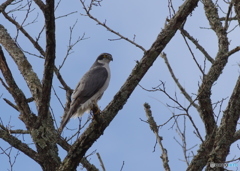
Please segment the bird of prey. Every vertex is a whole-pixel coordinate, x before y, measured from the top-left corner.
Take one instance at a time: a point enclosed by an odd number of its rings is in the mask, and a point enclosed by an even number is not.
[[[94,104],[97,105],[98,99],[99,101],[104,92],[107,88],[109,84],[111,74],[110,73],[109,63],[113,60],[112,55],[108,53],[103,53],[98,56],[96,60],[93,64],[88,72],[86,72],[78,84],[72,95],[72,99],[69,110],[63,117],[59,130],[60,134],[71,117],[78,117],[82,116],[85,112],[90,111]]]

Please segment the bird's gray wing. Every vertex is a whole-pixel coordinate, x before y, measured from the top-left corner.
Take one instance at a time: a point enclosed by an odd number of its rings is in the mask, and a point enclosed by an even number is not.
[[[60,125],[59,132],[61,133],[63,129],[69,120],[78,109],[80,106],[80,105],[84,103],[89,99],[102,88],[108,77],[108,73],[105,67],[95,67],[91,69],[82,77],[82,78],[78,84],[72,95],[72,100],[69,111],[63,118]]]
[[[105,67],[94,67],[85,74],[79,83],[72,96],[72,104],[70,105],[74,105],[77,101],[79,104],[83,104],[84,103],[100,90],[102,88],[108,77],[108,73]]]

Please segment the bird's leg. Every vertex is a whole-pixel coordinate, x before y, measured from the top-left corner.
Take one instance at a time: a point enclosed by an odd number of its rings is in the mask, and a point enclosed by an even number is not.
[[[97,115],[101,113],[101,112],[97,104],[98,103],[93,103],[92,107],[91,111],[92,109],[93,115]]]
[[[96,102],[95,101],[92,105],[91,111],[92,115],[92,119],[98,121],[98,117],[101,111],[100,110]]]

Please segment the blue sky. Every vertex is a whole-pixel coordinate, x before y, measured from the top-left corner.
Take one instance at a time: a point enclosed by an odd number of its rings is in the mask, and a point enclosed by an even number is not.
[[[98,103],[102,110],[109,103],[128,77],[137,60],[140,60],[144,52],[128,42],[124,40],[109,41],[108,39],[116,39],[118,37],[87,17],[80,14],[85,14],[79,1],[70,1],[62,1],[56,12],[56,17],[66,14],[73,11],[78,11],[67,17],[61,18],[56,21],[57,40],[56,65],[60,66],[66,53],[69,37],[69,28],[77,21],[73,34],[73,41],[84,34],[87,39],[79,42],[74,48],[74,52],[68,58],[64,66],[61,70],[61,74],[70,87],[74,88],[82,76],[89,68],[100,53],[105,52],[112,53],[114,60],[110,65],[112,76],[109,87],[102,98]],[[119,113],[104,133],[89,150],[86,155],[88,155],[95,151],[99,152],[107,170],[120,170],[124,160],[124,171],[129,171],[136,170],[140,171],[153,170],[163,170],[162,162],[160,158],[161,153],[158,144],[153,152],[156,139],[153,133],[147,124],[139,119],[146,120],[143,104],[147,102],[151,105],[154,118],[158,124],[162,124],[168,120],[172,113],[179,114],[183,113],[175,109],[166,107],[166,103],[174,106],[174,103],[167,98],[162,92],[147,92],[137,87],[122,110]],[[106,24],[114,30],[131,39],[136,35],[135,41],[146,49],[149,49],[151,45],[163,27],[166,19],[169,15],[167,0],[163,1],[156,0],[144,1],[129,0],[127,1],[105,1],[101,3],[102,7],[94,7],[91,14],[100,20],[98,21],[107,21]],[[181,35],[178,32],[164,50],[175,73],[180,82],[190,95],[196,94],[201,74],[197,68],[187,48]],[[212,57],[215,57],[217,50],[217,40],[214,33],[209,29],[200,29],[200,27],[209,27],[201,3],[197,7],[187,21],[186,28],[206,49]],[[180,103],[185,106],[189,105],[172,80],[163,59],[159,57],[140,83],[143,87],[150,89],[160,84],[160,80],[166,83],[167,92],[173,96],[176,93]],[[187,166],[182,160],[184,159],[182,149],[174,139],[181,140],[172,121],[160,129],[159,133],[163,138],[163,145],[168,151],[169,163],[172,170],[185,170]],[[217,101],[230,95],[232,89],[239,74],[239,67],[237,58],[233,56],[222,75],[213,89],[213,101]],[[4,101],[0,98],[1,118],[4,123],[14,126],[13,129],[24,128],[24,126],[18,118],[18,114],[11,107],[6,105]],[[18,157],[13,170],[22,170],[29,171],[33,168],[37,171],[42,169],[34,161],[25,156],[22,152]],[[17,82],[26,93],[29,98],[31,96],[24,81],[15,65],[6,52],[5,53]],[[197,146],[191,150],[195,153],[200,143],[193,132],[194,130],[191,124],[187,122],[187,149],[195,145]],[[53,93],[51,103],[58,126],[63,112],[64,111]],[[35,72],[42,78],[43,60],[29,55],[26,55],[33,66]],[[43,22],[40,11],[38,22],[26,27],[33,37],[37,37]],[[195,110],[191,108],[190,112],[203,137],[205,136],[203,125],[200,118]],[[23,49],[36,53],[31,44],[19,34],[19,42]],[[9,23],[0,15],[1,22],[13,37],[16,35],[16,28]],[[59,88],[60,84],[55,77],[53,85],[64,105],[65,102],[65,92]],[[7,170],[9,166],[8,160],[5,155],[0,155],[1,166],[2,170]],[[200,64],[203,65],[204,57],[193,45],[191,45]],[[100,168],[100,164],[95,153],[88,158],[94,165]],[[66,127],[75,128],[78,126],[78,119],[72,119]],[[0,94],[5,98],[12,99],[4,89],[0,86]],[[235,32],[229,34],[233,40],[230,47],[235,47],[237,42],[234,40]],[[60,148],[59,151],[61,158],[65,158],[66,152]],[[182,1],[173,3],[176,11]],[[25,13],[20,11],[17,18],[21,20]],[[31,143],[29,137],[25,136],[24,143]],[[38,8],[32,12],[32,18],[36,17]],[[8,144],[0,140],[1,146],[7,148]],[[84,123],[89,115],[85,114],[82,119]],[[42,36],[41,44],[44,48],[44,36]],[[65,130],[64,134],[69,135],[70,131]],[[183,123],[183,118],[179,118],[179,123]],[[34,105],[31,105],[32,110],[36,111]],[[229,88],[222,91],[227,85]],[[11,154],[17,154],[15,150]],[[226,106],[227,102],[222,105]]]

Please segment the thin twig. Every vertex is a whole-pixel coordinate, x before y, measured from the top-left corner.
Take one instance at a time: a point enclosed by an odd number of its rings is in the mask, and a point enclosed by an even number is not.
[[[80,123],[77,131],[77,132],[67,139],[66,140],[67,142],[71,140],[76,136],[78,137],[80,133],[80,129],[81,131],[87,124],[88,123],[91,121],[91,118],[88,118],[86,122],[81,126],[81,125]],[[81,124],[81,119],[80,122]]]
[[[85,33],[83,33],[83,35],[78,37],[78,39],[74,42],[72,42],[73,32],[74,29],[78,21],[77,19],[71,28],[70,26],[70,32],[68,46],[67,52],[63,60],[61,65],[60,65],[58,70],[60,71],[60,70],[63,66],[66,60],[70,54],[71,54],[74,47],[76,45],[81,41],[87,39],[86,37],[85,39]]]
[[[122,171],[124,166],[125,162],[123,161],[120,171]]]
[[[188,107],[183,107],[185,106],[181,105],[177,99],[176,95],[175,94],[175,98],[168,94],[165,87],[165,83],[161,82],[161,84],[154,88],[152,89],[154,90],[148,90],[144,88],[140,85],[144,90],[152,92],[159,91],[163,92],[168,98],[176,104],[179,106],[175,107],[177,106],[171,106],[167,104],[167,107],[171,107],[175,109],[175,108],[181,111],[183,111],[187,113],[185,114],[180,114],[178,115],[174,114],[170,109],[170,111],[173,115],[172,117],[163,124],[162,125],[158,125],[160,126],[158,127],[163,126],[168,123],[171,119],[174,119],[175,121],[173,125],[176,123],[176,117],[178,117],[182,115],[186,115],[189,119],[193,126],[196,131],[196,134],[199,139],[203,142],[203,138],[202,138],[197,126],[196,125],[193,120],[190,114],[189,115],[189,110],[192,105],[192,103],[190,103]],[[194,99],[193,104],[195,101]],[[162,103],[161,100],[160,102]]]
[[[189,45],[187,40],[185,36],[182,34],[184,40],[186,45],[187,45],[188,49],[191,54],[194,61],[201,72],[203,76],[203,78],[205,74],[203,70],[197,60],[190,46]]]
[[[100,162],[101,168],[102,166],[103,171],[106,171],[104,164],[101,157],[99,153],[97,152],[96,154]]]
[[[67,13],[67,14],[56,17],[56,20],[61,18],[66,17],[73,14],[77,13],[79,11],[72,11],[74,12]]]
[[[118,32],[115,31],[108,26],[106,24],[106,20],[103,22],[101,22],[96,18],[91,15],[90,12],[92,8],[93,3],[91,1],[90,7],[87,8],[85,4],[85,1],[84,0],[80,0],[80,1],[82,4],[83,8],[85,11],[87,16],[98,23],[100,25],[104,27],[109,31],[120,37],[120,38],[125,40],[129,42],[139,48],[143,51],[146,52],[146,50],[140,45],[131,40],[126,37],[122,35]]]
[[[158,125],[158,127],[161,127],[165,125],[169,122],[174,118],[176,121],[176,116],[178,118],[180,116],[185,116],[188,114],[176,114],[172,116],[167,120],[167,121],[162,124]]]
[[[239,51],[240,51],[240,46],[238,46],[228,52],[227,55],[228,56],[230,56],[235,53]]]
[[[16,162],[16,160],[18,156],[20,153],[18,150],[17,153],[14,157],[12,161],[12,156],[11,152],[12,154],[12,149],[14,148],[10,147],[5,150],[0,146],[1,151],[2,149],[2,154],[4,154],[8,157],[8,161],[10,166],[10,171],[13,171],[13,167]]]
[[[58,100],[64,110],[64,106],[61,100],[57,94],[57,93],[54,87],[52,85],[52,87],[54,94]]]
[[[229,5],[227,14],[225,18],[225,20],[224,29],[227,30],[228,29],[230,24],[227,23],[232,21],[229,21],[230,14],[232,14],[231,10],[232,11],[233,2],[231,1]]]

